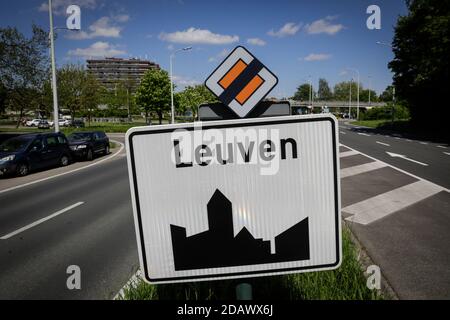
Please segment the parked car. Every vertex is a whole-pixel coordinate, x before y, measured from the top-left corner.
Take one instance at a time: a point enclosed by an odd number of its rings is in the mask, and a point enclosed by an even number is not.
[[[0,176],[10,175],[26,176],[30,171],[57,166],[66,166],[70,163],[71,155],[67,139],[63,133],[41,133],[39,134],[27,134],[14,137],[3,142],[0,146]]]
[[[85,127],[85,123],[81,120],[72,120],[70,126],[72,127],[79,128],[83,128]]]
[[[47,120],[41,120],[38,125],[38,128],[41,129],[49,129],[50,127],[50,126]]]
[[[65,119],[59,119],[58,122],[60,127],[66,127],[70,126],[71,122],[71,120]],[[54,125],[54,121],[50,121],[49,124],[52,128]]]
[[[26,121],[26,126],[29,127],[37,127],[39,124],[41,120],[42,119],[32,119],[34,120]]]
[[[100,131],[93,131],[91,132],[74,132],[68,136],[69,146],[73,156],[80,159],[93,160],[96,154],[109,154],[110,150],[109,139],[104,132]]]

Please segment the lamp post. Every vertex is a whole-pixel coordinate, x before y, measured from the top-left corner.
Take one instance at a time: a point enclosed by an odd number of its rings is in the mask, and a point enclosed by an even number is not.
[[[309,104],[313,110],[312,101],[312,82],[311,75],[309,75],[309,77],[308,81],[310,86],[309,91]]]
[[[50,27],[49,33],[50,43],[51,64],[52,72],[52,87],[53,97],[54,129],[57,134],[59,131],[59,115],[58,104],[57,83],[56,70],[55,53],[54,34],[55,30],[60,29],[68,30],[73,31],[80,31],[80,26],[79,24],[73,28],[58,28],[54,28],[53,23],[52,0],[48,0],[49,13]],[[70,11],[70,8],[75,6],[70,6],[69,9]],[[79,12],[79,7],[78,10]]]
[[[175,56],[175,54],[181,51],[187,51],[192,49],[192,47],[184,47],[186,48],[182,48],[175,51],[170,55],[170,71],[171,91],[171,122],[172,124],[175,123],[175,112],[174,103],[173,76],[173,63],[172,61]]]
[[[358,69],[354,68],[347,68],[348,70],[353,71],[357,73],[357,114],[356,119],[359,120],[359,100],[360,82],[360,74]]]
[[[54,123],[54,127],[55,133],[59,133],[59,121],[58,100],[57,89],[56,68],[55,59],[54,36],[53,18],[52,7],[52,0],[49,0],[49,12],[50,26],[50,30],[49,37],[50,35],[51,53],[51,57],[52,77],[53,101]]]
[[[350,80],[349,93],[349,119],[351,119],[351,104],[352,98],[351,100],[352,95],[351,88],[352,90],[352,86],[353,78]]]

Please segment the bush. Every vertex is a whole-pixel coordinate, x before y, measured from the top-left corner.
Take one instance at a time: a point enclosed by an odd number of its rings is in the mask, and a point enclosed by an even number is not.
[[[376,107],[361,113],[361,120],[387,120],[391,119],[392,115],[392,104],[389,104],[385,107]],[[410,115],[409,116],[409,111],[404,105],[397,104],[394,109],[395,115],[395,119],[409,119]]]

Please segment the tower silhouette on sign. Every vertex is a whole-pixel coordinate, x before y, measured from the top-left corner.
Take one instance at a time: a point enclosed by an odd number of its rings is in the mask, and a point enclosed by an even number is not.
[[[209,230],[187,237],[185,227],[170,225],[175,268],[176,271],[185,270],[248,265],[305,260],[310,259],[308,218],[304,219],[282,233],[275,237],[275,247],[276,253],[272,254],[270,248],[270,241],[254,238],[247,228],[242,228],[238,234],[234,237],[232,210],[232,203],[217,188],[207,205]]]

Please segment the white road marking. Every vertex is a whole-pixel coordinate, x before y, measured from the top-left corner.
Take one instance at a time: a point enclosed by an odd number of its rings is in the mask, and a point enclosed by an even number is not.
[[[421,143],[419,144],[428,145],[428,143],[426,142],[419,142]]]
[[[434,183],[423,178],[413,174],[388,163],[371,156],[362,152],[356,150],[348,146],[348,145],[343,144],[341,145],[364,156],[373,160],[378,161],[385,164],[387,166],[392,168],[409,176],[419,180],[434,184]],[[449,192],[450,192],[450,190],[436,184],[435,185],[443,189],[444,191]]]
[[[343,178],[367,172],[381,168],[386,167],[386,164],[382,163],[378,161],[373,162],[346,168],[340,170],[340,177]]]
[[[445,146],[439,145],[436,147],[445,149],[448,147]]]
[[[398,137],[394,137],[396,138],[395,139],[400,140],[402,139]]]
[[[340,131],[341,134],[345,135],[346,133],[344,131]]]
[[[123,150],[124,146],[124,144],[118,141],[113,140],[109,140],[111,141],[120,144],[121,146],[118,152],[108,157],[101,160],[85,166],[66,172],[65,172],[48,177],[33,181],[20,185],[6,189],[2,190],[0,190],[0,194],[15,190],[21,188],[41,182],[49,180],[58,177],[72,173],[91,167],[99,164],[103,162],[111,159],[117,156]]]
[[[450,155],[450,153],[446,152],[442,152],[445,153],[443,154]]]
[[[358,135],[369,136],[370,138],[371,135],[364,133],[357,133]]]
[[[445,190],[443,188],[423,180],[418,181],[382,194],[360,202],[343,208],[342,211],[353,215],[345,219],[346,220],[364,225],[366,225],[376,221],[384,217],[436,194]]]
[[[404,155],[388,152],[386,152],[389,156],[394,157],[401,158],[405,160],[419,164],[423,166],[427,166],[429,165],[412,159],[408,158]]]
[[[377,141],[375,142],[377,143],[385,146],[389,146],[390,148],[390,145],[389,144]]]
[[[77,203],[58,211],[48,216],[38,220],[19,229],[4,236],[0,238],[0,240],[6,240],[16,235],[36,226],[57,216],[83,204],[85,203],[83,202],[77,202]]]
[[[349,156],[356,155],[359,153],[353,150],[351,150],[349,151],[341,152],[339,156],[340,156],[340,158],[348,157]]]

